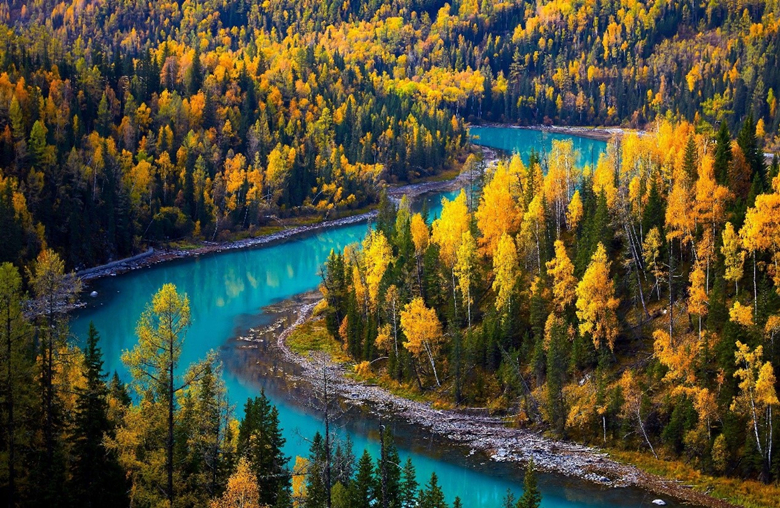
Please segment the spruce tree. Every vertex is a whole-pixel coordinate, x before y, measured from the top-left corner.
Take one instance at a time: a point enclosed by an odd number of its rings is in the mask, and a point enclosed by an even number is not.
[[[728,127],[727,122],[722,121],[716,137],[716,145],[714,159],[714,171],[717,182],[721,185],[727,185],[729,168],[733,157],[731,149],[731,136]]]
[[[124,474],[117,460],[115,453],[106,449],[103,443],[106,436],[111,436],[114,430],[114,423],[109,420],[108,388],[105,382],[102,354],[99,344],[100,337],[93,323],[90,321],[86,344],[83,351],[83,373],[85,380],[85,387],[76,389],[76,411],[71,439],[74,444],[73,455],[75,459],[71,486],[68,490],[78,504],[87,507],[120,506],[127,504]]]
[[[425,489],[420,491],[419,498],[419,508],[447,508],[447,505],[445,501],[443,492],[438,483],[437,473],[433,472]]]
[[[417,502],[417,493],[418,483],[416,479],[416,472],[411,459],[408,457],[402,469],[402,474],[399,497],[400,501],[399,508],[413,508]]]
[[[541,494],[538,488],[534,463],[532,459],[528,461],[524,478],[524,493],[518,501],[516,507],[517,508],[538,508],[541,503]]]
[[[374,494],[376,491],[376,483],[373,474],[373,466],[371,457],[365,449],[362,455],[358,462],[356,475],[349,487],[351,501],[350,508],[371,508],[375,498]]]
[[[288,460],[282,451],[285,441],[281,431],[279,420],[278,411],[270,402],[263,391],[258,397],[248,399],[245,405],[245,415],[239,426],[239,430],[237,450],[239,455],[245,457],[250,461],[253,473],[257,476],[261,503],[273,506],[277,501],[280,492],[288,489],[290,485],[290,479],[287,473],[286,465]]]
[[[325,445],[321,434],[317,432],[314,437],[310,448],[309,465],[307,470],[306,485],[306,498],[303,504],[304,508],[321,508],[326,505],[328,494],[324,476],[325,464]]]
[[[737,137],[737,143],[741,149],[747,162],[751,169],[751,179],[758,177],[763,189],[766,181],[764,158],[761,152],[756,134],[756,127],[752,112],[745,120],[741,129]]]
[[[689,135],[685,149],[683,163],[683,168],[690,184],[694,183],[697,178],[698,173],[697,168],[697,150],[695,141],[693,135]]]

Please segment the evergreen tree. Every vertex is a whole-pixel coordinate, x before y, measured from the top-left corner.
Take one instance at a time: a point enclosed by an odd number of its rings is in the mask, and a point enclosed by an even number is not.
[[[502,501],[501,508],[515,508],[516,499],[514,495],[510,489],[507,489],[506,493]]]
[[[84,359],[83,372],[86,387],[77,389],[76,396],[76,410],[73,433],[71,439],[74,444],[73,452],[75,459],[73,470],[72,484],[68,491],[79,505],[87,507],[122,506],[127,504],[126,487],[123,472],[119,465],[114,452],[106,449],[103,443],[105,436],[113,434],[114,426],[108,416],[108,391],[103,370],[102,352],[99,346],[100,337],[93,323],[90,321],[86,344],[83,351]]]
[[[697,150],[695,141],[693,135],[689,135],[685,149],[683,163],[683,168],[687,176],[689,183],[694,183],[698,175],[697,166]]]
[[[19,466],[25,462],[24,451],[27,443],[25,437],[32,434],[32,430],[25,423],[24,415],[33,413],[35,398],[32,392],[34,363],[29,347],[30,341],[30,327],[23,313],[22,296],[22,280],[16,267],[7,262],[0,264],[0,367],[2,409],[2,430],[0,444],[5,464],[0,475],[0,496],[8,501],[7,507],[17,507],[17,479],[23,472]]]
[[[758,178],[762,189],[765,188],[766,180],[764,158],[759,146],[758,140],[756,136],[756,127],[752,112],[746,118],[736,140],[744,155],[747,162],[751,169],[751,180]]]
[[[351,503],[350,508],[371,508],[375,500],[376,484],[373,474],[372,458],[365,449],[362,455],[358,462],[356,475],[349,487]]]
[[[402,469],[402,476],[400,484],[399,500],[400,500],[399,508],[412,508],[416,506],[417,500],[417,493],[418,483],[416,479],[416,472],[413,464],[411,458],[407,458]]]
[[[325,506],[328,498],[328,493],[325,478],[325,465],[326,457],[324,440],[321,434],[317,432],[314,437],[310,448],[309,465],[306,477],[306,498],[304,504],[304,508],[321,508]]]
[[[714,174],[719,185],[727,185],[729,168],[733,157],[731,149],[731,136],[728,127],[727,122],[723,121],[720,125],[716,138],[716,145],[714,159]]]
[[[541,503],[541,494],[538,488],[534,463],[532,459],[528,461],[524,478],[524,493],[518,501],[516,506],[519,508],[538,508]]]
[[[447,508],[448,506],[444,499],[444,495],[438,483],[438,478],[435,472],[431,474],[429,482],[424,490],[421,490],[419,494],[419,508]]]
[[[642,220],[642,231],[643,235],[647,235],[653,227],[657,227],[660,233],[662,231],[665,221],[666,205],[660,194],[655,180],[652,181],[648,197],[648,201],[643,211]]]
[[[281,491],[289,489],[290,479],[287,473],[286,464],[288,460],[282,451],[285,441],[280,428],[278,410],[270,403],[263,390],[258,397],[248,399],[245,405],[244,417],[240,423],[237,446],[237,453],[249,460],[253,473],[257,476],[261,503],[273,506],[277,501]]]

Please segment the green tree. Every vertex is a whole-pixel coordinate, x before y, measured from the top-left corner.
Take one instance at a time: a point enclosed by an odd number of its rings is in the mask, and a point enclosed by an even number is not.
[[[417,493],[418,483],[416,479],[416,472],[411,458],[407,458],[402,469],[402,476],[400,484],[400,491],[399,496],[400,502],[399,506],[402,508],[414,508],[417,504]]]
[[[714,165],[713,170],[718,184],[723,185],[727,185],[729,168],[733,157],[731,149],[731,136],[728,127],[727,122],[723,121],[720,125],[716,138],[716,145],[714,159]]]
[[[541,503],[541,494],[538,488],[534,463],[532,459],[528,461],[524,478],[524,491],[517,503],[517,508],[538,508]]]
[[[304,508],[321,508],[328,503],[329,494],[325,479],[326,457],[326,450],[324,441],[321,434],[317,432],[314,437],[311,445],[308,466],[306,473],[306,496],[304,504]]]
[[[3,404],[3,422],[2,449],[7,462],[3,470],[0,492],[0,496],[6,499],[10,508],[17,505],[17,466],[23,462],[18,449],[23,443],[25,434],[29,434],[29,430],[23,428],[23,422],[19,416],[31,410],[32,403],[30,390],[34,365],[29,353],[30,328],[22,310],[22,281],[17,268],[7,261],[0,266],[0,362],[3,378],[0,399]]]
[[[74,499],[83,507],[119,506],[127,504],[124,472],[120,467],[114,452],[106,449],[104,445],[105,436],[113,433],[114,423],[109,418],[108,388],[105,382],[102,353],[99,344],[100,337],[93,323],[90,322],[86,344],[83,350],[83,375],[85,379],[85,387],[76,389],[76,411],[72,436],[74,461],[73,470],[72,487],[68,489]]]
[[[238,454],[249,459],[253,473],[257,476],[261,503],[274,506],[278,500],[280,492],[289,488],[290,480],[286,466],[288,460],[282,451],[285,441],[280,428],[278,410],[270,402],[263,391],[260,396],[248,399],[245,405],[244,417],[239,425],[238,444]]]
[[[184,376],[179,376],[177,372],[186,332],[191,323],[189,301],[186,295],[179,294],[174,284],[165,284],[155,295],[142,314],[136,329],[139,341],[134,349],[123,353],[122,359],[132,376],[138,392],[143,393],[149,391],[155,393],[166,407],[167,418],[166,459],[165,469],[167,480],[165,496],[172,505],[174,498],[174,419],[177,407],[175,398],[176,394],[198,380],[211,362],[206,362],[202,365],[188,371]]]
[[[370,508],[373,504],[375,499],[376,485],[373,474],[373,468],[371,456],[369,454],[365,449],[357,465],[357,471],[355,477],[349,487],[351,503],[350,508]]]
[[[435,472],[432,473],[429,481],[424,490],[421,490],[419,494],[419,508],[447,508],[448,506],[445,501],[443,492],[438,483],[438,478]]]
[[[65,274],[64,261],[52,250],[46,249],[40,253],[28,274],[34,297],[31,303],[31,308],[37,319],[37,333],[40,346],[40,365],[42,392],[43,431],[46,453],[43,466],[40,471],[41,476],[50,480],[46,485],[50,486],[38,493],[56,505],[61,498],[58,492],[61,483],[53,477],[63,471],[55,463],[58,429],[62,426],[58,408],[58,391],[54,384],[54,373],[60,360],[59,355],[60,348],[65,344],[67,336],[67,310],[75,300],[81,288],[80,280],[71,274]]]

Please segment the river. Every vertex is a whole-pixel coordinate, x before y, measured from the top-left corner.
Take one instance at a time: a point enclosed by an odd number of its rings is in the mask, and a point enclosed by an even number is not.
[[[128,375],[120,360],[121,353],[136,344],[135,327],[144,306],[164,283],[173,283],[190,297],[192,321],[181,357],[182,369],[201,358],[210,350],[218,351],[225,365],[224,376],[230,399],[236,406],[236,415],[241,416],[243,403],[263,389],[278,409],[287,442],[284,452],[291,457],[308,455],[308,439],[321,428],[320,419],[299,396],[299,390],[282,381],[277,372],[252,369],[252,354],[263,355],[262,351],[249,352],[242,341],[231,340],[246,334],[249,328],[268,325],[273,318],[262,308],[316,288],[320,280],[319,271],[330,251],[361,240],[369,228],[365,223],[326,230],[273,245],[250,249],[217,253],[174,261],[91,282],[89,289],[99,292],[97,297],[88,299],[88,306],[74,313],[71,328],[76,337],[84,337],[89,322],[93,321],[101,335],[106,370],[112,374],[115,370],[127,382]],[[522,473],[517,465],[493,463],[480,454],[468,455],[468,451],[444,442],[401,422],[393,424],[402,459],[412,457],[420,484],[426,483],[431,473],[436,472],[449,503],[458,495],[466,508],[498,508],[508,488],[518,497],[522,491]],[[649,506],[653,496],[638,489],[609,489],[554,475],[540,475],[544,507],[627,507]],[[342,435],[349,433],[358,457],[364,448],[376,456],[378,452],[377,423],[369,414],[353,414],[340,422]],[[523,153],[532,145],[538,150],[547,150],[551,139],[567,137],[560,135],[541,137],[537,131],[506,129],[512,133],[489,132],[497,145],[504,136],[514,136],[518,141],[517,151]],[[441,194],[426,197],[430,218],[439,215]],[[603,150],[604,142],[576,138],[580,150]],[[493,146],[487,139],[488,131],[480,130],[482,143]],[[503,145],[495,148],[512,151],[511,147]]]

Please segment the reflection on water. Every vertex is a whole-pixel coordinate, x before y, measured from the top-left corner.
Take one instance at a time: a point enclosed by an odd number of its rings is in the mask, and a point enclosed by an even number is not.
[[[88,291],[97,290],[99,295],[73,317],[72,330],[79,337],[84,337],[89,321],[93,321],[101,334],[106,370],[116,371],[126,380],[128,376],[120,360],[121,352],[136,345],[135,326],[144,306],[164,283],[173,283],[190,297],[192,322],[181,358],[183,368],[201,358],[210,350],[218,350],[225,367],[224,375],[230,397],[240,417],[246,399],[264,389],[278,409],[287,441],[285,452],[291,457],[308,454],[309,443],[302,437],[310,438],[320,427],[319,416],[307,407],[302,387],[284,381],[285,370],[292,367],[269,360],[266,344],[229,339],[246,335],[249,329],[271,325],[276,315],[261,312],[266,306],[315,289],[319,282],[319,269],[332,249],[338,249],[361,240],[367,231],[367,224],[358,224],[325,231],[268,247],[227,252],[171,262],[92,283]],[[508,488],[520,495],[523,474],[516,465],[490,463],[480,454],[466,455],[466,451],[401,422],[392,422],[403,458],[412,457],[422,485],[435,470],[449,502],[459,495],[465,507],[498,507]],[[633,489],[609,490],[554,476],[543,475],[540,482],[546,507],[603,506],[650,506],[645,494]],[[340,433],[351,435],[357,455],[365,448],[376,456],[378,449],[376,417],[356,409],[343,420]],[[441,195],[427,198],[430,219],[439,215]],[[456,193],[446,193],[451,200]]]
[[[606,141],[530,129],[494,127],[471,127],[470,132],[472,142],[511,153],[519,153],[526,164],[531,151],[544,154],[550,151],[553,140],[572,140],[574,149],[579,155],[577,162],[581,166],[587,165],[595,166],[601,153],[606,150]]]

